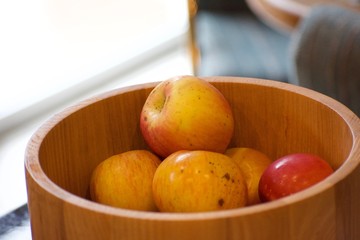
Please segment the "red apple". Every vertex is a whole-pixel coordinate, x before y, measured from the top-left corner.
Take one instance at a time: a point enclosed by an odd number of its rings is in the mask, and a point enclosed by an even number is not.
[[[246,185],[240,169],[234,161],[226,155],[208,151],[179,151],[170,155],[160,164],[155,173],[153,180],[153,194],[154,200],[158,208],[162,212],[199,212],[221,210],[242,207],[246,205],[247,193]]]
[[[299,192],[321,181],[333,173],[333,170],[328,163],[317,155],[305,153],[297,153],[293,154],[287,155],[275,161],[268,166],[260,178],[259,187],[259,195],[261,200],[265,202],[274,200]]]
[[[140,120],[140,125],[143,136],[148,145],[155,153],[164,158],[174,152],[181,150],[205,150],[224,153],[232,137],[234,129],[234,123],[233,114],[230,105],[220,91],[208,82],[199,78],[192,76],[180,76],[164,81],[157,85],[149,95],[142,109]]]

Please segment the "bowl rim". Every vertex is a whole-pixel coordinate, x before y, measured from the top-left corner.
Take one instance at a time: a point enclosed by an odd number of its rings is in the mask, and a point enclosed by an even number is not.
[[[153,87],[160,82],[145,83],[111,90],[89,98],[67,108],[51,117],[40,126],[31,137],[26,148],[25,155],[25,166],[27,178],[29,177],[44,190],[49,194],[71,205],[103,214],[121,217],[161,221],[165,220],[170,221],[186,221],[207,220],[232,217],[237,216],[244,216],[272,210],[276,208],[282,208],[314,196],[329,189],[342,180],[360,165],[360,119],[349,109],[341,103],[323,94],[307,88],[273,80],[253,78],[233,77],[202,77],[210,82],[226,82],[255,85],[261,85],[266,87],[275,88],[288,91],[308,97],[325,105],[334,111],[342,118],[349,128],[351,132],[353,140],[353,145],[347,158],[341,166],[331,175],[324,180],[307,189],[295,194],[274,201],[241,208],[215,211],[188,213],[176,213],[150,212],[117,208],[94,202],[71,193],[60,187],[49,178],[41,168],[38,154],[43,140],[47,135],[58,123],[77,111],[96,102],[121,94],[132,91]]]

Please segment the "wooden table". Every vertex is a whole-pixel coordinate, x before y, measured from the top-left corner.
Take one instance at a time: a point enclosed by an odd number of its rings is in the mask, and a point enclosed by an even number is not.
[[[282,32],[289,33],[296,27],[300,19],[305,16],[311,7],[317,4],[326,3],[333,4],[337,4],[344,7],[350,8],[357,11],[360,11],[360,0],[246,0],[249,6],[256,15],[269,25]]]

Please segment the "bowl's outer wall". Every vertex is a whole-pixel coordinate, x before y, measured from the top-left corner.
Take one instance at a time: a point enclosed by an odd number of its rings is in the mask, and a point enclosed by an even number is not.
[[[28,146],[26,156],[26,176],[28,191],[28,199],[33,239],[71,239],[210,239],[287,239],[360,239],[360,190],[359,145],[360,121],[353,113],[337,102],[322,95],[309,90],[271,81],[251,79],[229,78],[212,78],[213,84],[226,96],[233,108],[236,126],[231,146],[252,147],[262,151],[274,159],[292,152],[311,152],[319,155],[328,160],[336,171],[335,175],[347,174],[337,180],[322,184],[321,192],[314,189],[315,195],[308,191],[308,197],[297,200],[280,200],[274,203],[216,213],[207,213],[202,216],[197,215],[192,219],[180,216],[176,217],[157,213],[144,213],[110,208],[88,201],[88,185],[92,171],[98,163],[110,156],[126,150],[147,148],[139,130],[139,116],[143,104],[154,85],[145,85],[116,90],[88,100],[64,111],[55,116],[34,134]],[[350,165],[351,171],[346,171],[346,165]]]

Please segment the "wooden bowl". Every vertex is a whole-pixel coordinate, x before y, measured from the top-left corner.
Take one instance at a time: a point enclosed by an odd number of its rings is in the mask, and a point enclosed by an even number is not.
[[[32,137],[27,148],[25,161],[28,201],[33,239],[77,239],[146,239],[165,240],[190,239],[204,239],[208,240],[237,239],[249,240],[264,239],[290,240],[317,239],[360,239],[360,119],[343,105],[336,101],[319,93],[303,88],[283,83],[267,80],[224,77],[208,78],[226,97],[232,105],[236,123],[235,133],[230,146],[252,147],[261,150],[274,159],[293,152],[309,152],[317,154],[326,159],[336,171],[324,181],[302,192],[272,202],[237,209],[213,212],[197,213],[169,213],[147,212],[121,209],[103,205],[88,200],[88,191],[90,175],[97,164],[111,155],[128,150],[146,148],[139,129],[139,115],[145,100],[156,83],[139,85],[115,90],[90,99],[67,109],[51,118]]]

